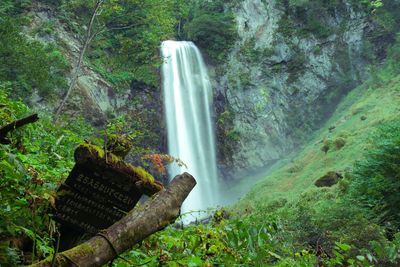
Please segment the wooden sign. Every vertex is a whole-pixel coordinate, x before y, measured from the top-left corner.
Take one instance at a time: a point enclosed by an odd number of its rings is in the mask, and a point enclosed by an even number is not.
[[[110,162],[101,156],[101,150],[93,146],[85,145],[81,145],[75,152],[75,158],[77,162],[64,184],[61,185],[57,192],[54,214],[54,219],[63,225],[71,228],[81,233],[87,233],[94,234],[103,229],[107,228],[120,219],[135,206],[143,194],[151,195],[163,188],[161,184],[148,178],[149,174],[142,169],[133,166],[124,162],[121,158],[109,153]]]
[[[94,169],[89,169],[87,165],[80,165],[77,164],[70,173],[70,177],[66,180],[65,184],[84,194],[92,199],[99,201],[106,204],[113,205],[122,210],[127,211],[133,208],[143,193],[135,189],[135,184],[134,184],[117,173],[110,170],[103,170],[102,173]]]
[[[108,206],[102,203],[98,202],[86,197],[79,192],[65,185],[60,187],[59,192],[61,195],[57,200],[55,219],[65,225],[72,227],[81,232],[96,233],[101,229],[105,229],[123,217],[124,213],[112,206]]]
[[[133,208],[139,200],[142,195],[132,184],[127,183],[122,178],[120,182],[116,177],[117,173],[110,172],[106,172],[107,175],[102,175],[84,165],[77,164],[71,172],[64,185],[59,188],[57,195],[55,219],[61,222],[84,232],[95,233],[102,229],[107,228],[115,222],[122,218],[124,214]]]

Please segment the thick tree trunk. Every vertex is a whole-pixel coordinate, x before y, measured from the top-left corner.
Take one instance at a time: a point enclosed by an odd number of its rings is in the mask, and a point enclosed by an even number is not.
[[[13,130],[21,127],[27,124],[33,123],[39,120],[38,114],[34,114],[32,115],[31,115],[22,119],[17,120],[10,123],[0,128],[0,143],[3,144],[9,144],[10,142],[6,137],[7,133],[13,131]]]
[[[54,266],[101,266],[106,263],[115,258],[116,254],[120,254],[129,249],[135,244],[141,241],[150,235],[164,228],[169,224],[175,221],[179,215],[181,206],[186,197],[196,184],[195,180],[189,173],[185,173],[175,177],[168,187],[157,194],[143,205],[135,208],[131,211],[121,220],[84,243],[64,252],[57,254]],[[52,255],[41,262],[31,265],[31,267],[48,267],[52,266]]]

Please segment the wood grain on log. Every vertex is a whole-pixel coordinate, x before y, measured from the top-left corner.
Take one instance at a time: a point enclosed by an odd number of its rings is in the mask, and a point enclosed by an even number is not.
[[[57,254],[55,261],[55,266],[101,266],[115,258],[119,254],[131,249],[133,245],[143,240],[150,235],[164,228],[168,225],[174,222],[179,215],[181,206],[183,202],[196,184],[195,180],[189,173],[185,173],[174,178],[168,187],[156,194],[143,205],[132,210],[123,218],[104,231],[84,243],[64,252]],[[53,257],[51,256],[44,260],[35,264],[30,267],[51,267]]]

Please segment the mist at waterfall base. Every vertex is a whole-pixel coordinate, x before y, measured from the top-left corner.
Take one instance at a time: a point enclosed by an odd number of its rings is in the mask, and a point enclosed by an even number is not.
[[[170,178],[187,171],[196,178],[197,184],[183,204],[181,214],[185,214],[182,221],[189,222],[207,215],[201,211],[216,206],[219,201],[219,186],[217,174],[214,129],[212,119],[212,90],[207,70],[200,52],[192,42],[180,41],[164,41],[161,46],[161,51],[164,62],[162,67],[163,89],[168,135],[168,146],[170,155],[183,161],[187,167],[173,164],[169,167]]]

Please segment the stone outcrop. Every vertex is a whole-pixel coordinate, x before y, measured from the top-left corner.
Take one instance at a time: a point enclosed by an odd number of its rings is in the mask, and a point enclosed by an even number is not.
[[[105,120],[115,115],[126,114],[137,116],[142,120],[146,120],[152,117],[160,128],[156,130],[158,135],[164,129],[161,122],[163,117],[163,110],[162,100],[159,88],[155,88],[137,81],[133,81],[124,88],[117,90],[114,85],[99,73],[87,58],[85,60],[77,84],[67,105],[65,113],[72,115],[82,115],[96,126],[100,126],[104,124]],[[61,49],[63,54],[71,67],[70,73],[67,77],[68,81],[73,72],[73,68],[78,60],[80,50],[82,46],[82,37],[76,32],[80,30],[84,31],[86,26],[77,23],[73,21],[68,24],[64,22],[58,13],[48,6],[37,2],[32,6],[32,10],[28,14],[32,19],[29,27],[26,28],[27,35],[46,44],[52,44]],[[59,105],[60,99],[53,100],[43,99],[36,95],[31,97],[32,105],[52,110]],[[47,31],[42,29],[51,24],[51,30]],[[57,92],[56,87],[53,96],[57,93],[62,96],[64,92]],[[155,123],[149,122],[149,125]]]
[[[150,135],[141,145],[158,152],[164,152],[166,148],[164,137],[165,125],[163,121],[163,106],[160,88],[148,85],[138,81],[134,81],[117,90],[115,86],[95,68],[89,57],[85,59],[77,84],[72,93],[63,112],[71,117],[82,115],[88,121],[95,126],[103,128],[108,120],[121,115],[126,115],[135,119],[142,130]],[[48,45],[53,45],[59,48],[71,67],[70,71],[66,78],[70,80],[75,65],[78,59],[80,50],[82,46],[82,36],[76,32],[84,32],[85,26],[73,21],[66,23],[63,17],[52,8],[40,2],[35,2],[27,15],[31,18],[30,26],[25,28],[26,35]],[[55,88],[49,99],[43,99],[35,93],[29,100],[31,105],[53,112],[60,103],[64,92],[59,89]]]
[[[96,125],[101,125],[105,119],[105,113],[113,111],[124,104],[126,100],[126,96],[117,96],[113,90],[113,86],[87,64],[84,64],[81,69],[81,73],[76,86],[73,91],[70,101],[68,101],[67,113],[78,113],[82,114]],[[28,35],[45,44],[52,44],[62,49],[63,54],[71,67],[71,72],[77,61],[82,44],[79,36],[68,29],[65,24],[61,22],[54,11],[47,6],[37,3],[29,14],[32,18],[30,26],[26,31]],[[56,101],[43,101],[38,97],[33,97],[33,102],[43,102],[43,107],[50,108],[56,107],[59,103]],[[39,31],[44,25],[52,25],[52,31]],[[67,77],[68,81],[71,78]]]
[[[338,183],[343,177],[340,173],[332,171],[330,171],[323,176],[318,179],[314,184],[318,187],[330,187]]]
[[[345,1],[322,10],[318,21],[305,25],[307,10],[290,7],[287,1],[277,1],[245,0],[226,8],[233,11],[236,17],[239,38],[223,64],[216,66],[210,66],[216,90],[215,99],[220,168],[225,175],[240,176],[251,170],[267,167],[296,149],[303,141],[329,117],[342,97],[350,90],[356,87],[366,76],[366,67],[368,63],[368,34],[374,27],[364,10]]]

